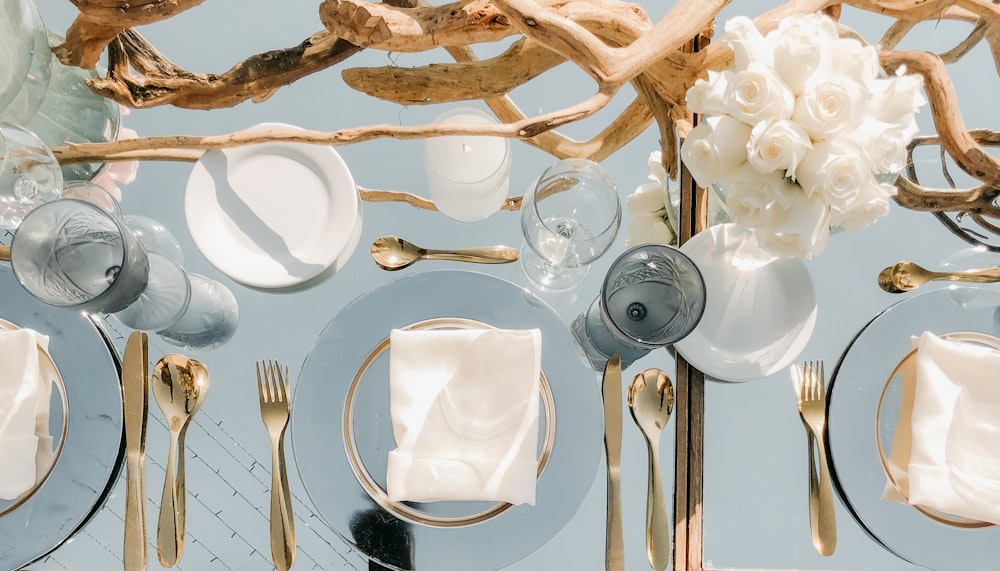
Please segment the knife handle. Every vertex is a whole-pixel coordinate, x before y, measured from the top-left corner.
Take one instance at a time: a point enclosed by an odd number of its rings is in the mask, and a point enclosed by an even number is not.
[[[127,454],[127,476],[126,499],[124,522],[124,571],[144,571],[147,567],[147,545],[145,507],[144,456],[140,454]]]
[[[621,514],[620,471],[617,467],[611,467],[608,473],[607,511],[606,566],[606,571],[624,571],[624,551],[623,530]]]

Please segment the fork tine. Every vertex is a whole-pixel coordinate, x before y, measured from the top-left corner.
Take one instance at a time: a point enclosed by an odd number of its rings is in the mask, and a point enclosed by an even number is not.
[[[275,361],[272,361],[273,370],[272,383],[272,389],[274,392],[275,398],[275,402],[283,402],[285,399],[282,378],[281,365]]]
[[[261,362],[257,361],[255,364],[257,373],[258,391],[259,400],[261,405],[264,405],[266,402],[264,384],[262,379]]]

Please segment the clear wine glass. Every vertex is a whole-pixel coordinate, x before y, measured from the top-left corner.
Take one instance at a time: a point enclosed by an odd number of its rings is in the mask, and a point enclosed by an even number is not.
[[[13,123],[0,122],[0,229],[16,229],[26,215],[34,208],[44,203],[60,198],[63,188],[63,179],[60,166],[49,148],[33,133]]]
[[[561,160],[546,169],[524,197],[521,207],[521,225],[527,248],[521,248],[521,266],[528,279],[542,290],[553,291],[567,290],[579,284],[587,274],[590,264],[604,254],[614,241],[621,223],[621,204],[615,185],[610,175],[598,164],[590,160],[574,158]]]

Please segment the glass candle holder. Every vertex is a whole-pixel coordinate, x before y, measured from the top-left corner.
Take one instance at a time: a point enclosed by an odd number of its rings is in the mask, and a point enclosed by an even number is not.
[[[623,368],[655,348],[667,346],[684,338],[696,327],[705,310],[706,288],[702,275],[696,265],[678,249],[669,246],[646,244],[627,250],[613,262],[606,275],[600,293],[585,313],[575,318],[572,328],[592,363],[602,363],[613,354],[620,354]]]
[[[11,245],[11,265],[16,278],[27,291],[42,302],[55,306],[97,313],[113,313],[124,309],[137,300],[146,287],[149,274],[149,262],[146,252],[136,238],[118,219],[94,204],[74,199],[62,199],[40,205],[27,215],[14,234]]]
[[[502,206],[508,195],[511,160],[511,144],[506,138],[485,136],[461,135],[428,138],[425,144],[424,163],[428,179],[429,195],[439,211],[456,220],[467,222],[482,220],[497,212]],[[498,124],[493,117],[475,108],[461,107],[446,112],[435,119],[435,123]]]

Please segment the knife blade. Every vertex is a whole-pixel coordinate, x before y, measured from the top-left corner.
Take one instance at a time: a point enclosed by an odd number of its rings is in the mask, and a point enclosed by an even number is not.
[[[606,549],[606,571],[624,571],[624,554],[623,531],[621,515],[620,476],[620,463],[623,413],[622,404],[622,389],[620,356],[614,353],[607,363],[604,371],[602,388],[605,420],[605,431],[604,440],[607,457],[608,472],[607,485],[607,526]]]
[[[146,499],[145,488],[144,455],[148,406],[148,340],[146,332],[134,331],[127,340],[123,360],[122,375],[127,479],[124,538],[124,570],[129,571],[144,571],[147,566],[147,542],[145,509]]]

